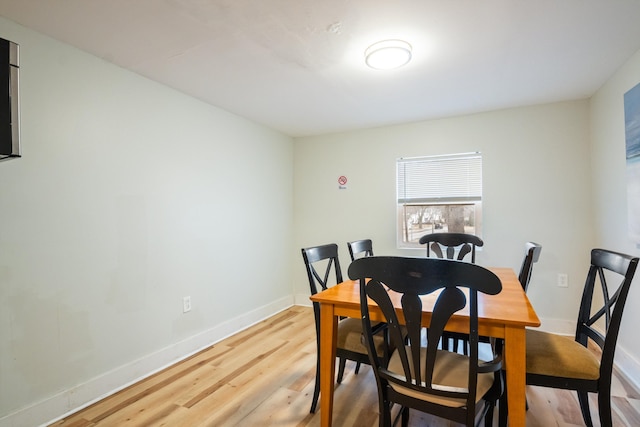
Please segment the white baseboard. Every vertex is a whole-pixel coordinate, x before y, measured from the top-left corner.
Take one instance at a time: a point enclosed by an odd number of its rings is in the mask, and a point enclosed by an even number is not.
[[[196,353],[293,305],[292,297],[286,297],[219,324],[214,327],[144,357],[105,373],[84,383],[63,391],[44,400],[0,418],[0,427],[30,427],[47,425],[119,391]]]
[[[640,362],[631,354],[625,350],[625,348],[618,346],[615,353],[615,366],[618,371],[635,389],[635,390],[640,392]]]
[[[546,332],[550,332],[562,335],[575,336],[575,331],[576,325],[575,320],[570,320],[550,318],[541,318],[541,325],[539,328],[535,328]]]
[[[295,305],[306,306],[311,306],[312,304],[309,293],[305,293],[307,294],[296,294],[294,297],[294,303]]]

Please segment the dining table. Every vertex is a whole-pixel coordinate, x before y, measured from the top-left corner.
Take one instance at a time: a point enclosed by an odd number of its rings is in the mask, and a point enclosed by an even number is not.
[[[513,269],[500,267],[487,268],[497,275],[502,284],[502,291],[495,295],[478,294],[479,335],[504,339],[503,361],[506,374],[507,396],[509,411],[509,426],[526,426],[526,338],[525,327],[540,327],[540,321]],[[309,297],[312,301],[320,306],[320,410],[321,426],[328,427],[332,425],[333,399],[335,383],[335,364],[338,320],[343,317],[361,318],[359,280],[347,280]],[[454,332],[468,332],[468,306],[453,315],[445,329]],[[423,325],[428,326],[435,298],[423,297]],[[369,307],[371,319],[375,321],[384,321],[382,311],[372,302]],[[395,309],[402,310],[398,302]]]

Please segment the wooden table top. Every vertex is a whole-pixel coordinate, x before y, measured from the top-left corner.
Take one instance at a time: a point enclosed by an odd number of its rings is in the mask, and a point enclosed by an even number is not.
[[[495,295],[478,294],[479,320],[496,324],[523,327],[527,326],[536,327],[540,326],[540,321],[512,268],[503,268],[493,267],[488,269],[500,278],[503,288],[499,294]],[[360,300],[359,285],[358,281],[348,280],[310,297],[313,302],[326,303],[348,310],[359,310]],[[423,296],[423,313],[431,312],[436,299],[436,293]],[[455,314],[453,318],[468,316],[468,308],[467,307]],[[396,307],[400,307],[399,299],[391,297]],[[371,305],[375,307],[375,303],[370,301]]]

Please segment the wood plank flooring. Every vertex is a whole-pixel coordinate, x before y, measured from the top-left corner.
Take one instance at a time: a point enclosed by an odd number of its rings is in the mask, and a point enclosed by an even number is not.
[[[320,424],[319,412],[310,415],[309,410],[314,385],[316,344],[312,308],[294,306],[187,359],[89,407],[52,424],[54,427],[119,426],[167,426],[171,427],[218,426],[251,426],[314,427]],[[353,373],[354,365],[348,362],[343,382],[336,387],[334,402],[334,426],[377,427],[378,418],[376,386],[370,366],[362,366],[358,376]],[[584,426],[576,396],[571,392],[534,387],[527,387],[529,407],[527,418],[527,427]],[[621,378],[616,377],[613,388],[614,426],[640,426],[640,394]],[[411,412],[410,427],[423,426],[445,427],[458,425],[417,412]],[[592,414],[597,421],[597,402],[592,398]]]

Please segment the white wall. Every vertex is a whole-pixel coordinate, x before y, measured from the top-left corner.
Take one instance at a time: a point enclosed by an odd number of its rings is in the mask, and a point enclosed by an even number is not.
[[[626,182],[624,105],[623,94],[640,82],[640,52],[637,52],[593,97],[591,103],[592,165],[592,184],[594,195],[595,228],[597,232],[597,242],[599,246],[631,254],[636,256],[640,255],[638,243],[630,240],[628,229]],[[616,355],[616,363],[636,384],[640,386],[640,342],[636,328],[640,323],[640,297],[639,280],[636,276],[630,291],[621,328]]]
[[[71,410],[292,304],[291,293],[291,257],[285,256],[292,246],[293,142],[290,138],[189,97],[0,18],[0,36],[17,42],[21,49],[22,158],[0,163],[0,356],[0,425],[36,425]],[[192,296],[193,311],[182,314],[182,296]]]
[[[345,275],[348,264],[346,241],[372,237],[377,254],[421,255],[423,251],[400,251],[395,246],[395,158],[481,150],[484,158],[484,247],[477,257],[480,264],[519,268],[526,239],[543,244],[542,256],[534,271],[529,295],[546,329],[571,332],[588,261],[588,248],[597,245],[637,254],[638,247],[627,239],[622,94],[639,81],[640,55],[636,55],[592,99],[529,107],[338,134],[298,139],[295,144],[287,137],[176,92],[0,18],[0,36],[20,43],[23,158],[0,163],[0,376],[0,426],[35,425],[69,411],[291,304],[291,280],[296,303],[308,304],[308,289],[299,248],[330,242],[339,243]],[[632,331],[640,314],[628,309],[617,357],[634,377],[640,346]],[[560,272],[569,274],[569,289],[557,288],[555,279]],[[183,295],[191,295],[194,310],[183,315],[181,304]],[[638,306],[640,294],[632,288],[629,306]],[[347,190],[338,190],[338,176],[348,176]]]
[[[587,100],[529,107],[324,136],[296,139],[295,150],[294,216],[295,220],[296,302],[308,303],[308,287],[299,248],[333,242],[338,243],[345,275],[349,258],[345,242],[363,238],[372,238],[376,255],[393,254],[422,255],[424,251],[396,250],[395,187],[395,158],[477,151],[483,154],[483,237],[485,244],[476,261],[484,265],[513,267],[517,272],[522,260],[525,242],[530,239],[543,245],[542,256],[534,269],[529,295],[546,329],[571,333],[574,326],[585,273],[589,262],[589,251],[595,240],[592,215],[588,123],[589,105]],[[556,287],[559,272],[569,274],[569,288]],[[340,175],[348,176],[347,190],[339,190],[337,180]]]

